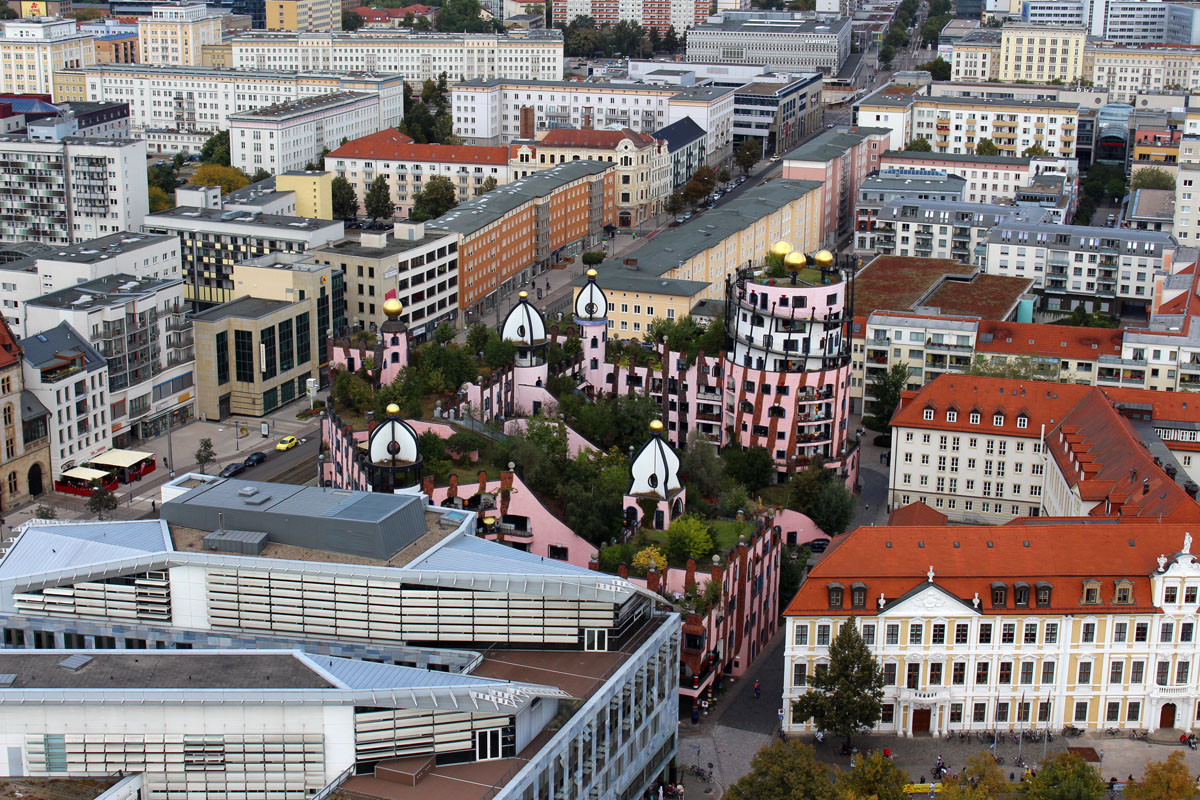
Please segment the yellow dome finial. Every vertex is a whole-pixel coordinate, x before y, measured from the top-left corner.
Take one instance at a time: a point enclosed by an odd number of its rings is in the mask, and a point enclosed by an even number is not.
[[[791,251],[784,258],[784,266],[790,273],[797,273],[805,267],[807,263],[806,257],[802,252],[796,251]]]
[[[587,270],[586,275],[589,279],[594,279],[598,277],[598,272],[593,268]]]
[[[832,266],[834,261],[834,256],[829,250],[822,250],[814,255],[814,261],[819,268],[826,269]]]
[[[794,250],[791,244],[785,240],[779,240],[770,249],[770,253],[781,258]]]
[[[528,292],[523,290],[521,291],[520,291],[518,296],[522,300],[527,300],[528,296]]]
[[[661,433],[664,427],[662,422],[658,420],[654,420],[650,422],[649,426],[652,432],[656,434]]]
[[[398,404],[393,403],[388,405],[385,410],[386,414],[390,417],[395,417],[399,416],[401,410]]]
[[[400,316],[403,312],[403,305],[398,299],[392,298],[386,301],[383,305],[383,313],[390,319],[394,319]]]

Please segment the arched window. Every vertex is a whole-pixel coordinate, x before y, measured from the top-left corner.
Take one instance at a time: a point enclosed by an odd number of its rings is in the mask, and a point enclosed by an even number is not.
[[[13,405],[10,403],[5,406],[3,412],[3,425],[7,427],[13,425],[14,418],[13,409]]]
[[[18,482],[17,473],[14,471],[9,473],[7,481],[9,495],[15,495],[18,491]]]

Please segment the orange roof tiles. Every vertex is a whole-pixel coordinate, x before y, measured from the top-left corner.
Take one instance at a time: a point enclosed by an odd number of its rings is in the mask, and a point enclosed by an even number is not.
[[[892,426],[898,426],[967,432],[983,435],[1005,435],[1038,438],[1043,424],[1048,429],[1059,423],[1093,387],[1080,385],[950,374],[943,374],[910,395],[906,391],[901,406],[892,417]],[[979,411],[980,423],[972,425],[969,420],[971,411]],[[957,421],[948,422],[946,410],[957,411]],[[924,420],[925,408],[933,409],[933,420]],[[1003,414],[1002,424],[995,425],[996,414]],[[1026,421],[1022,427],[1018,421],[1023,414]]]
[[[6,369],[20,362],[22,352],[17,339],[4,317],[0,315],[0,369]]]
[[[386,161],[451,162],[504,165],[508,165],[508,148],[433,144],[417,144],[409,137],[394,129],[387,129],[349,142],[326,155],[326,158],[364,159]]]
[[[1122,331],[1117,329],[1087,328],[1046,324],[987,321],[980,321],[976,347],[977,352],[1062,358],[1081,360],[1094,360],[1101,355],[1121,356]],[[983,341],[984,334],[991,334],[991,341]]]
[[[934,585],[962,601],[965,610],[971,610],[976,593],[980,597],[979,614],[1015,614],[1013,584],[1022,580],[1033,590],[1040,580],[1051,585],[1050,606],[1038,608],[1034,602],[1020,613],[1041,614],[1129,612],[1159,613],[1152,603],[1149,575],[1156,570],[1158,555],[1177,553],[1190,526],[1180,524],[1091,520],[1043,524],[1033,520],[1020,526],[959,526],[939,528],[894,526],[861,528],[839,538],[812,570],[784,614],[790,616],[878,614],[878,598],[883,594],[886,608],[908,594],[921,590],[929,580],[927,573],[932,565]],[[1133,583],[1133,605],[1113,606],[1114,580],[1127,579]],[[1080,605],[1083,579],[1100,580],[1100,605]],[[827,586],[835,581],[845,587],[843,609],[829,609]],[[994,581],[1009,587],[1006,608],[994,608],[991,602],[991,586]],[[866,585],[867,608],[852,609],[849,589],[855,583]]]
[[[639,133],[627,128],[618,130],[578,129],[562,129],[549,130],[537,144],[544,147],[573,147],[603,149],[614,149],[623,139],[630,139],[636,146],[643,147],[655,144],[656,140],[647,134]]]
[[[896,509],[891,512],[889,516],[888,524],[895,526],[928,526],[933,527],[946,525],[949,517],[926,504],[918,501]]]

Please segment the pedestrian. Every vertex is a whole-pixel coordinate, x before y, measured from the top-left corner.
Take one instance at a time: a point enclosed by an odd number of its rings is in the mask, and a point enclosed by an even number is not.
[[[664,788],[662,784],[659,784],[658,789],[658,800],[664,800]]]
[[[855,767],[855,759],[854,755],[851,755],[849,765],[852,771]]]
[[[753,687],[754,696],[757,700],[760,694],[760,685],[758,680],[755,680]]]

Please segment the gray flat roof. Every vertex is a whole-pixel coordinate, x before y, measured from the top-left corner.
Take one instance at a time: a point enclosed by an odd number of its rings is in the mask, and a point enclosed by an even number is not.
[[[53,261],[62,261],[85,264],[108,260],[117,255],[159,245],[166,241],[178,242],[178,236],[171,234],[156,234],[121,232],[59,248],[48,247],[46,252],[30,258],[7,264],[0,264],[0,269],[23,269],[38,258]]]
[[[889,150],[882,155],[887,158],[909,160],[915,161],[924,159],[941,160],[964,163],[969,162],[984,165],[1010,165],[1014,166],[1029,165],[1030,159],[1026,158],[1003,156],[987,156],[963,153],[940,153],[913,151],[903,151]]]
[[[64,309],[81,310],[124,304],[135,298],[152,294],[170,285],[183,283],[181,279],[138,278],[123,274],[105,276],[38,297],[25,303],[31,305]]]
[[[731,19],[726,17],[719,22],[703,22],[692,30],[703,32],[715,30],[733,32],[744,32],[757,34],[766,33],[807,34],[825,33],[835,35],[851,22],[847,17],[829,21],[809,20],[790,20],[765,18]]]
[[[879,134],[890,134],[891,129],[870,127],[857,127],[851,128],[841,127],[824,131],[816,137],[785,154],[783,158],[787,160],[815,161],[824,162],[841,156],[850,148],[860,143],[869,136]]]
[[[245,296],[198,313],[193,316],[194,321],[214,322],[233,317],[237,317],[249,319],[257,319],[294,304],[293,302]]]
[[[946,191],[961,190],[967,183],[966,179],[960,176],[948,174],[939,176],[924,174],[903,175],[891,174],[871,174],[864,179],[861,186],[861,191],[904,191],[925,188]]]
[[[434,220],[426,223],[428,229],[468,235],[498,220],[531,200],[549,195],[560,187],[585,177],[599,174],[614,167],[614,163],[586,160],[561,164],[499,187],[486,194],[463,203]]]
[[[386,245],[382,247],[372,247],[362,245],[360,240],[349,238],[313,249],[309,252],[313,254],[323,253],[373,259],[381,259],[434,243],[445,238],[445,233],[428,233],[420,239],[415,240],[401,239],[389,236]]]
[[[73,651],[45,652],[3,648],[0,652],[0,674],[16,675],[10,689],[329,689],[335,686],[294,655],[274,652],[235,654],[191,651],[160,654],[153,650],[123,651],[89,651],[79,654],[90,659],[80,668],[73,671],[59,666]]]
[[[177,219],[185,219],[216,222],[226,224],[238,224],[296,231],[312,231],[335,226],[341,226],[342,222],[300,217],[266,214],[248,210],[244,211],[193,207],[179,207],[147,215],[144,224],[152,226],[158,221]],[[264,236],[276,236],[276,232],[264,233]]]
[[[331,108],[358,101],[363,98],[377,96],[364,92],[337,91],[303,98],[297,100],[230,114],[227,120],[276,120],[304,114],[325,108]]]

